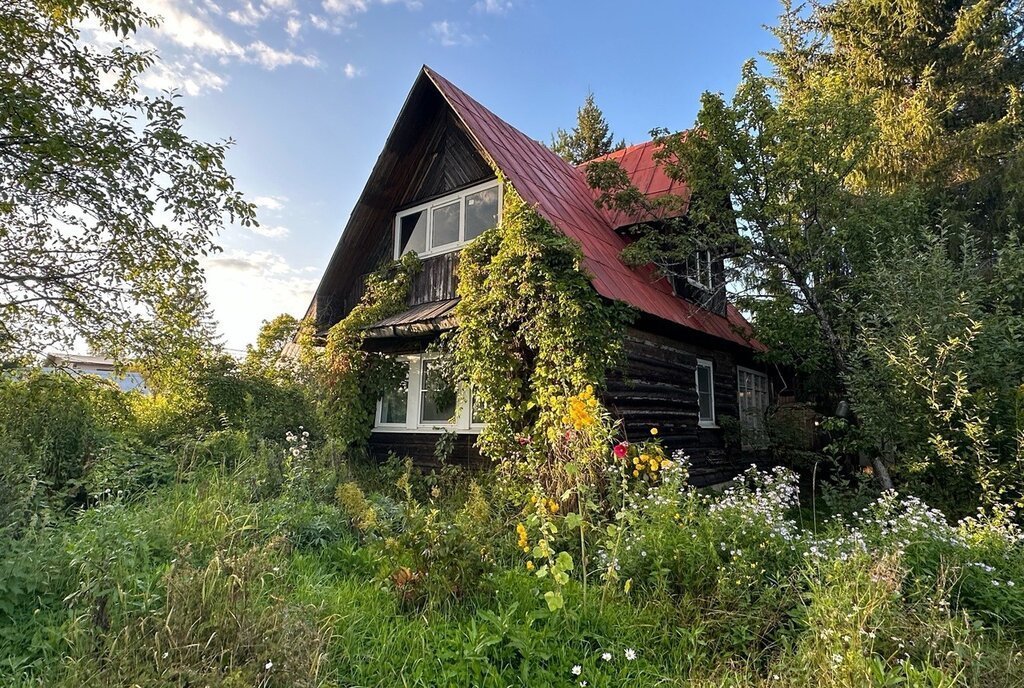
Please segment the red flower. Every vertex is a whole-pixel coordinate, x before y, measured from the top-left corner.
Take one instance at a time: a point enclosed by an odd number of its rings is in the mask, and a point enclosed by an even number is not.
[[[628,443],[623,442],[614,446],[613,450],[615,455],[619,458],[625,458],[628,452]]]

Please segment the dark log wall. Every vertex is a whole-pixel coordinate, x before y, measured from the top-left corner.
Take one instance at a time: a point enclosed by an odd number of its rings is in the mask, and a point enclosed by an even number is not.
[[[635,441],[649,438],[651,427],[658,427],[659,436],[670,451],[682,448],[690,458],[691,483],[702,486],[731,480],[758,457],[740,452],[736,429],[726,418],[737,418],[737,364],[758,369],[749,352],[688,331],[667,331],[645,320],[645,328],[630,328],[626,333],[624,362],[620,368],[609,372],[604,400],[614,416],[622,419],[626,438]],[[441,436],[436,433],[374,432],[370,441],[371,452],[382,461],[391,453],[412,457],[416,465],[425,468],[436,467],[435,446]],[[695,375],[697,358],[710,359],[714,365],[715,412],[719,428],[699,428]],[[476,434],[459,434],[451,462],[460,465],[480,466],[486,463],[474,446]],[[420,351],[427,344],[419,341]]]
[[[739,349],[731,350],[715,344],[713,340],[702,342],[697,336],[687,337],[667,336],[648,329],[629,328],[625,343],[626,357],[621,368],[609,374],[605,401],[614,416],[622,419],[627,438],[633,440],[649,439],[651,427],[657,427],[661,438],[670,452],[682,447],[690,457],[692,482],[697,485],[708,485],[732,479],[751,461],[739,451],[737,438],[732,437],[726,417],[737,418],[737,364],[751,366],[749,357]],[[713,361],[715,405],[717,429],[699,427],[695,374],[696,362],[699,357]]]
[[[383,462],[391,452],[401,457],[411,457],[415,466],[424,469],[436,468],[440,465],[435,453],[435,448],[442,435],[437,433],[425,433],[373,432],[368,445],[372,455]],[[474,445],[477,438],[477,434],[460,434],[455,438],[455,443],[449,463],[462,466],[479,467],[486,465],[487,461],[482,457]]]

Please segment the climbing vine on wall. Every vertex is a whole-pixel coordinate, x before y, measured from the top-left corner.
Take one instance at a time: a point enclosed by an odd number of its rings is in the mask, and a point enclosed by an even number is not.
[[[405,368],[390,356],[362,350],[366,327],[406,309],[413,278],[421,268],[421,261],[411,253],[367,276],[364,295],[351,312],[328,331],[325,346],[313,355],[324,426],[331,437],[350,449],[360,449],[370,436],[377,401],[385,390],[399,382],[404,375]]]
[[[478,438],[481,452],[504,465],[530,469],[550,461],[566,414],[566,399],[603,384],[606,370],[616,363],[621,353],[624,330],[634,314],[625,304],[606,302],[594,291],[578,244],[556,229],[506,184],[501,224],[464,248],[458,268],[460,302],[454,311],[460,327],[452,333],[450,343],[458,378],[470,384],[487,426]]]

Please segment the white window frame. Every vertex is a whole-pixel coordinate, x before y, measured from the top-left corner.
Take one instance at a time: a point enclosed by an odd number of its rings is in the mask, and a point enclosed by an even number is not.
[[[499,224],[501,220],[503,197],[503,188],[496,179],[463,189],[455,193],[440,197],[419,205],[405,209],[396,214],[393,232],[393,253],[395,260],[401,256],[401,222],[403,218],[416,213],[425,211],[427,223],[426,232],[426,248],[424,252],[417,254],[422,258],[444,254],[459,250],[467,243],[465,237],[466,206],[465,201],[466,197],[475,193],[493,188],[497,188],[498,220]],[[437,208],[454,203],[459,202],[459,239],[452,243],[445,244],[435,249],[432,245],[433,233],[433,211]]]
[[[422,383],[426,361],[438,358],[438,354],[411,354],[395,357],[408,363],[409,377],[407,387],[406,421],[402,423],[382,423],[383,399],[377,399],[373,432],[414,433],[440,434],[444,432],[456,432],[462,434],[477,434],[483,429],[484,424],[471,422],[471,393],[461,386],[456,392],[457,414],[454,422],[421,422]]]
[[[740,366],[737,366],[737,407],[740,424],[741,448],[745,450],[764,448],[767,444],[767,437],[751,438],[747,436],[744,416],[745,412],[743,397],[743,391],[757,392],[756,388],[752,387],[748,390],[744,387],[743,378],[745,374],[753,377],[762,379],[764,383],[763,394],[763,407],[755,403],[754,406],[759,406],[760,421],[763,425],[765,416],[771,401],[771,390],[769,376],[761,371]],[[762,424],[759,432],[764,436],[765,430]],[[750,412],[751,404],[746,404],[747,408],[746,413]]]
[[[686,279],[688,283],[697,288],[707,291],[712,291],[713,287],[713,274],[711,254],[710,250],[705,249],[694,252],[694,261],[697,274],[696,279],[690,275],[690,259],[687,260],[686,269]],[[706,271],[706,282],[701,281],[701,275],[702,271]]]
[[[716,419],[714,372],[714,363],[711,359],[697,358],[695,369],[695,389],[697,393],[698,423],[699,427],[706,428],[717,428]],[[701,367],[707,367],[709,370],[709,376],[711,404],[711,416],[710,420],[706,419],[700,417],[700,380],[699,371]]]

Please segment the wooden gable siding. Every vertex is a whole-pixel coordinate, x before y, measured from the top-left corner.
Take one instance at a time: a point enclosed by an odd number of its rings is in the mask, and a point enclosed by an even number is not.
[[[424,259],[421,272],[414,278],[410,294],[409,305],[413,306],[428,302],[443,301],[456,297],[456,273],[459,256],[459,250]]]
[[[670,451],[683,448],[690,457],[692,483],[700,486],[726,481],[736,476],[750,461],[731,443],[727,444],[727,430],[720,428],[701,428],[698,423],[698,404],[695,378],[697,358],[713,361],[713,373],[716,421],[721,427],[724,416],[738,417],[737,396],[737,364],[748,364],[742,353],[691,338],[681,339],[649,329],[628,328],[626,336],[624,361],[619,370],[609,371],[605,401],[612,415],[621,419],[627,439],[637,441],[649,438],[651,427],[658,427],[659,436]]]
[[[424,303],[448,300],[455,297],[457,281],[456,275],[459,251],[454,251],[448,253],[429,257],[423,260],[422,270],[413,279],[408,304],[414,306]],[[358,304],[365,292],[368,273],[364,273],[354,280],[349,290],[338,303],[339,312],[347,314]]]
[[[337,264],[337,269],[329,270],[317,294],[314,312],[320,329],[325,330],[347,315],[363,294],[366,275],[393,259],[395,214],[400,210],[494,178],[494,172],[476,148],[463,126],[445,105],[436,90],[431,88],[413,92],[410,97],[410,116],[416,119],[417,127],[398,131],[381,155],[381,160],[355,208],[346,232],[353,231],[351,241],[344,238],[331,262]]]

